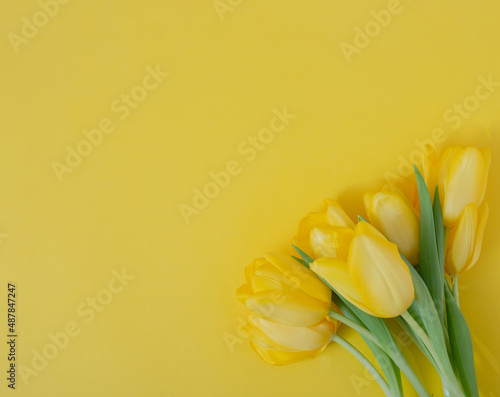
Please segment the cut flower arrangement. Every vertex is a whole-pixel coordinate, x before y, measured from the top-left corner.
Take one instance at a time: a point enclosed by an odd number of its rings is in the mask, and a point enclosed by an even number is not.
[[[297,235],[291,240],[295,255],[269,253],[257,259],[245,269],[246,282],[237,291],[237,297],[251,312],[245,330],[252,348],[268,364],[281,365],[317,357],[330,342],[340,344],[365,366],[387,396],[404,396],[401,373],[405,375],[419,396],[430,396],[437,391],[427,389],[408,362],[384,320],[394,318],[436,370],[440,377],[445,397],[479,397],[470,331],[459,306],[458,277],[478,261],[489,209],[484,200],[490,163],[489,149],[453,146],[438,156],[424,157],[420,171],[415,165],[415,178],[407,183],[405,191],[394,186],[385,186],[380,192],[366,192],[363,198],[367,219],[358,216],[357,223],[353,222],[338,203],[327,199],[321,212],[310,213],[300,221]],[[355,347],[336,333],[341,323],[357,331],[373,353],[383,374]]]

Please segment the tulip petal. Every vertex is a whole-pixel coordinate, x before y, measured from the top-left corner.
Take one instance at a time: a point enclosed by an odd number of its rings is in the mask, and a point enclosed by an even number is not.
[[[443,205],[443,219],[446,226],[454,226],[459,220],[460,215],[467,204],[472,203],[479,204],[483,194],[487,172],[487,165],[484,157],[480,150],[474,147],[469,147],[462,150],[454,156],[449,167],[448,176],[444,181],[445,189],[445,195]]]
[[[273,290],[256,293],[246,300],[246,306],[252,311],[257,313],[266,319],[285,325],[296,326],[309,326],[320,322],[328,313],[330,304],[312,297],[300,291],[290,292],[279,290]]]
[[[292,239],[293,244],[305,252],[309,255],[313,255],[311,248],[309,244],[311,230],[316,227],[326,226],[330,225],[328,223],[327,217],[325,212],[316,212],[314,213],[310,213],[300,220],[299,225],[297,236]]]
[[[464,271],[469,269],[474,266],[479,258],[481,251],[485,227],[489,216],[489,207],[487,203],[484,203],[482,207],[479,212],[480,212],[480,217],[479,224],[476,231],[476,237],[473,257],[472,259]]]
[[[300,220],[299,225],[298,236],[308,239],[310,231],[317,226],[324,226],[328,225],[327,217],[325,212],[313,212],[315,213],[310,213]]]
[[[300,280],[296,280],[283,274],[277,267],[270,263],[261,266],[256,270],[251,282],[253,292],[259,292],[277,289],[290,290],[295,290],[299,288]]]
[[[491,154],[488,148],[482,148],[481,151],[482,154],[484,159],[486,171],[484,179],[484,183],[483,188],[480,199],[478,203],[479,206],[483,201],[485,196],[488,179],[490,165],[491,163]]]
[[[350,228],[354,228],[354,223],[345,212],[341,206],[337,202],[330,199],[326,199],[324,203],[325,203],[326,212],[327,218],[328,223],[333,226]]]
[[[327,257],[340,258],[346,258],[350,242],[354,235],[353,230],[349,228],[341,227],[325,226],[327,227],[317,227],[313,228],[310,234],[310,241],[309,243],[315,258]]]
[[[292,352],[303,351],[309,351],[319,349],[325,346],[330,340],[335,331],[335,327],[332,323],[325,319],[320,322],[309,327],[297,327],[284,325],[269,321],[254,314],[249,316],[249,321],[252,327],[267,336],[274,345],[276,350]],[[271,347],[267,345],[262,347]]]
[[[251,283],[251,280],[257,268],[267,263],[267,261],[263,258],[256,258],[250,265],[246,266],[244,271],[245,273],[245,278],[247,282],[247,283]]]
[[[253,293],[251,286],[248,284],[243,284],[237,289],[236,294],[237,299],[244,304],[245,304],[247,300]]]
[[[249,342],[251,346],[261,359],[267,363],[273,365],[284,365],[293,363],[317,357],[324,349],[326,346],[320,349],[313,351],[289,352],[284,352],[276,350],[263,348],[253,342]]]
[[[457,226],[450,231],[448,249],[445,263],[446,271],[452,275],[458,274],[465,270],[466,267],[473,257],[476,238],[477,222],[477,208],[476,204],[472,203],[466,206],[462,213]]]
[[[398,193],[389,191],[383,191],[375,194],[365,194],[365,207],[368,203],[370,206],[366,208],[369,220],[377,229],[381,231],[388,240],[396,244],[405,257],[414,265],[418,264],[419,254],[419,237],[420,229],[418,216],[404,196]]]
[[[299,289],[304,293],[309,295],[314,298],[323,302],[329,304],[331,300],[331,291],[313,272],[297,262],[293,259],[284,255],[276,253],[269,253],[264,256],[268,261],[278,268],[282,275],[283,279],[291,281],[288,285],[293,286],[295,285],[297,290]],[[291,283],[292,279],[294,284]]]
[[[451,163],[453,159],[462,149],[461,147],[454,146],[447,149],[441,156],[437,162],[435,172],[437,172],[437,183],[438,183],[441,200],[443,199],[446,193],[447,184],[445,182],[448,180],[450,168]],[[443,207],[443,202],[441,204]]]
[[[346,261],[341,260],[334,258],[320,258],[311,264],[311,270],[312,270],[327,282],[341,295],[350,302],[359,308],[365,311],[369,310],[364,305],[362,296],[358,290],[354,286],[348,272],[348,266]],[[370,310],[368,314],[374,314]]]
[[[401,258],[395,244],[389,242],[385,239],[371,235],[362,234],[355,237],[352,242],[349,254],[349,273],[355,287],[361,294],[365,307],[380,317],[387,318],[396,317],[408,309],[414,299],[414,289],[412,279],[408,267]]]
[[[363,235],[369,235],[371,236],[380,238],[384,240],[387,240],[385,236],[371,224],[367,222],[361,221],[356,226],[354,231],[356,236]]]
[[[333,227],[316,227],[311,230],[309,243],[314,257],[316,258],[323,257],[337,257],[337,253],[336,244],[334,236],[335,231]]]

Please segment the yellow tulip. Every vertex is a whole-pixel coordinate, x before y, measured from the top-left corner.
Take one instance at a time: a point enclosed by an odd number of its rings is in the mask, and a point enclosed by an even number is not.
[[[308,326],[318,323],[328,314],[331,300],[331,290],[311,271],[291,258],[277,253],[268,253],[262,258],[257,259],[245,269],[246,284],[242,285],[237,291],[238,298],[252,311],[268,320],[291,326]]]
[[[354,236],[353,230],[354,224],[338,203],[332,200],[326,199],[323,211],[309,214],[300,221],[298,233],[292,240],[293,244],[315,259],[322,257],[347,257],[347,252],[344,248]]]
[[[335,258],[319,258],[311,265],[311,269],[326,281],[340,294],[350,302],[365,312],[378,317],[387,318],[396,317],[405,312],[414,300],[414,288],[411,276],[407,266],[400,256],[396,245],[388,241],[383,235],[367,222],[359,222],[354,229],[355,236],[350,244],[347,260]]]
[[[489,208],[486,202],[478,209],[476,204],[472,203],[466,206],[460,217],[458,224],[450,230],[448,241],[445,264],[446,271],[451,275],[458,275],[471,268],[477,261],[480,255],[484,231],[489,213]]]
[[[318,323],[308,327],[287,326],[267,320],[255,314],[250,314],[248,324],[242,329],[245,331],[251,346],[260,357],[266,362],[273,365],[281,365],[288,364],[306,359],[314,358],[322,352],[328,344],[339,326],[339,321],[326,317]]]
[[[399,190],[395,189],[391,190],[386,189],[377,193],[367,192],[364,196],[364,204],[370,223],[382,233],[388,240],[396,244],[403,255],[414,265],[418,264],[419,258],[419,217],[406,198]]]
[[[252,347],[264,361],[274,365],[282,365],[317,356],[328,344],[339,325],[338,321],[330,318],[328,314],[330,309],[338,310],[331,301],[331,290],[311,271],[292,259],[283,255],[275,253],[268,253],[262,258],[257,259],[245,269],[246,282],[237,291],[237,296],[252,312],[249,318],[249,323],[244,327]]]
[[[468,204],[472,203],[480,206],[484,198],[487,184],[487,180],[491,158],[490,151],[486,148],[481,149],[474,147],[468,147],[464,148],[455,146],[449,148],[438,158],[433,160],[428,157],[423,157],[423,165],[424,177],[431,194],[433,194],[435,186],[439,187],[443,216],[443,221],[445,226],[450,227],[456,226],[460,219],[462,212]]]

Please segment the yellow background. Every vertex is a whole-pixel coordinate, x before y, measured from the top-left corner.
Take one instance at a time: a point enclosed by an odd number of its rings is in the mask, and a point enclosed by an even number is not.
[[[460,279],[462,308],[482,349],[476,346],[479,383],[484,397],[500,396],[498,321],[500,294],[498,234],[500,188],[499,87],[458,127],[442,118],[447,110],[474,94],[481,76],[500,82],[500,3],[492,0],[482,2],[401,0],[399,13],[348,63],[339,45],[343,42],[353,45],[356,27],[362,29],[375,18],[369,11],[386,10],[388,1],[350,2],[231,1],[219,17],[212,1],[72,1],[62,6],[33,37],[13,49],[10,32],[21,36],[23,24],[43,8],[37,1],[3,1],[0,7],[0,291],[0,315],[5,318],[6,282],[17,283],[18,363],[30,367],[34,355],[51,343],[48,334],[62,332],[68,323],[75,322],[81,331],[41,370],[24,382],[19,373],[16,392],[6,389],[7,345],[0,347],[1,395],[36,396],[302,396],[306,395],[383,396],[376,383],[367,379],[361,366],[339,346],[330,345],[318,359],[276,369],[261,362],[237,332],[246,310],[235,298],[235,290],[243,281],[243,267],[268,250],[286,251],[302,215],[319,209],[325,196],[340,200],[352,216],[362,212],[361,192],[370,185],[383,183],[384,172],[397,173],[401,162],[419,148],[415,141],[430,138],[434,129],[442,127],[447,137],[488,128],[491,133],[492,166],[487,198],[492,208],[480,263]],[[94,128],[107,117],[117,128],[59,183],[52,162],[64,162],[68,145],[74,148],[85,137],[81,130]],[[192,205],[193,189],[204,189],[212,172],[218,172],[234,159],[242,171],[186,224],[178,205]],[[170,74],[123,120],[110,108],[113,102],[142,83],[147,67],[157,67]],[[270,124],[274,110],[285,107],[296,116],[251,162],[237,148]],[[135,278],[89,323],[75,311],[91,297],[96,297],[122,268]],[[422,363],[421,373],[433,394],[442,396],[435,372]],[[359,338],[344,328],[342,334],[361,347]]]

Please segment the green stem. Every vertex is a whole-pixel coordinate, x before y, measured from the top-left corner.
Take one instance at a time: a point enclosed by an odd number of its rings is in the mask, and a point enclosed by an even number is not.
[[[383,350],[393,361],[405,375],[420,397],[431,397],[420,380],[404,357],[402,351],[383,347],[372,333],[358,323],[351,320],[335,311],[330,310],[329,316],[338,320],[350,327],[371,341]]]
[[[407,311],[400,315],[413,330],[421,340],[429,352],[431,356],[435,359],[438,369],[442,371],[442,368],[439,363],[436,359],[437,353],[429,338],[427,334],[421,327],[415,319]]]
[[[382,376],[368,359],[358,350],[351,344],[343,338],[337,334],[334,334],[331,340],[337,343],[343,347],[348,351],[362,364],[373,377],[382,389],[387,397],[391,397],[391,392],[387,383]]]
[[[329,316],[338,320],[356,331],[360,334],[368,339],[379,347],[383,349],[383,348],[378,341],[370,331],[358,323],[333,310],[330,309]]]
[[[458,307],[460,307],[459,302],[459,298],[458,281],[458,274],[454,276],[453,281],[453,292],[454,298]]]

